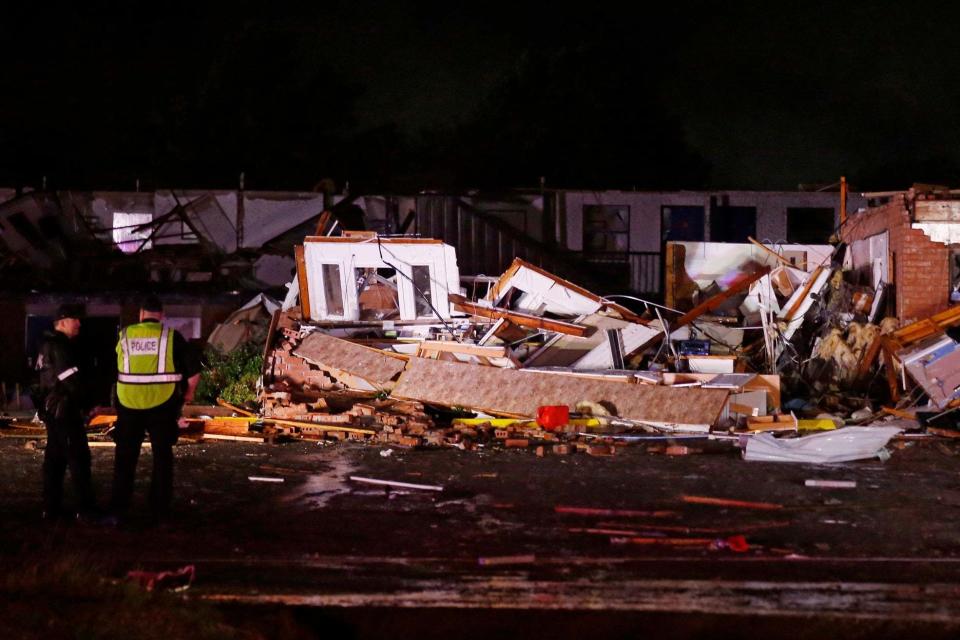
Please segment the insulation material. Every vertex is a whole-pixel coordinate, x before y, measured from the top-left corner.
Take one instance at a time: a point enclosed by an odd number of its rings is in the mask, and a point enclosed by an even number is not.
[[[750,461],[786,462],[797,462],[821,464],[836,463],[877,457],[890,439],[902,431],[900,427],[850,427],[794,439],[778,439],[770,434],[759,434],[749,438],[743,459]]]
[[[293,354],[340,378],[342,372],[366,381],[374,389],[381,389],[390,386],[394,378],[404,369],[405,361],[402,357],[390,355],[382,351],[362,346],[319,332],[314,332],[304,338]]]
[[[574,406],[583,399],[602,404],[616,416],[657,424],[683,425],[700,431],[715,423],[727,399],[728,391],[719,389],[677,388],[613,382],[576,376],[472,366],[458,363],[419,359],[412,359],[392,392],[395,397],[448,406],[459,406],[490,413],[529,417],[535,416],[538,407],[544,405]]]

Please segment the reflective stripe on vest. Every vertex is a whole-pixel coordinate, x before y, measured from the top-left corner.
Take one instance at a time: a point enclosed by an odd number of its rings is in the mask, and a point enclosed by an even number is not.
[[[124,328],[117,345],[118,367],[117,397],[124,407],[135,409],[148,409],[161,405],[173,395],[177,383],[182,379],[182,375],[176,371],[173,359],[173,341],[171,337],[172,330],[156,322],[144,322]]]

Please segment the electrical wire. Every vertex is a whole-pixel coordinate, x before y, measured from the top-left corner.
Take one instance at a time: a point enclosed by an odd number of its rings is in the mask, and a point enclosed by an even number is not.
[[[662,305],[634,296],[622,294],[610,294],[605,296],[600,297],[602,302],[614,302],[609,298],[619,298],[633,300],[644,304],[647,308],[654,307],[677,313],[682,315],[685,312]]]
[[[459,343],[463,342],[462,338],[457,336],[452,326],[443,318],[430,299],[417,285],[411,276],[409,276],[396,266],[386,260],[383,254],[382,245],[378,235],[372,239],[375,240],[378,247],[379,254],[382,262],[394,270],[396,274],[402,275],[410,281],[416,293],[420,295],[441,322],[450,333],[453,338]]]

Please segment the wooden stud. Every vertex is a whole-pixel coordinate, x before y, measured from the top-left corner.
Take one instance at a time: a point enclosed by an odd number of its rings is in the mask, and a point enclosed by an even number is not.
[[[305,261],[305,249],[303,245],[295,245],[295,257],[297,269],[299,290],[300,302],[302,317],[307,320],[311,319],[311,312],[307,272]]]

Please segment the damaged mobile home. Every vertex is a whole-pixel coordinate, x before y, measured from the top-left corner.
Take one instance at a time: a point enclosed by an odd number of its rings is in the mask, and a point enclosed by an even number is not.
[[[207,423],[208,433],[229,437],[350,438],[408,446],[552,446],[558,453],[582,449],[604,456],[641,435],[684,433],[731,439],[767,432],[791,435],[895,417],[914,429],[931,414],[941,429],[960,396],[956,365],[960,350],[950,333],[960,315],[944,309],[955,283],[951,274],[944,296],[920,298],[909,289],[920,260],[946,259],[945,271],[952,269],[951,195],[907,192],[843,218],[837,238],[817,244],[761,242],[748,235],[744,242],[668,241],[663,246],[662,299],[597,293],[544,267],[567,256],[561,249],[552,262],[520,250],[499,277],[463,275],[454,244],[433,238],[345,229],[327,213],[307,215],[323,204],[321,195],[304,198],[299,223],[280,234],[292,245],[278,272],[294,271],[279,309],[267,298],[256,298],[225,321],[210,340],[224,350],[250,340],[263,344],[264,365],[257,413]],[[191,253],[219,256],[208,284],[223,283],[223,266],[246,254],[248,267],[269,254],[243,253],[248,240],[238,224],[259,206],[252,200],[209,194],[178,202],[150,223],[124,219],[115,242],[158,257],[170,236],[175,252],[192,245]],[[428,209],[413,220],[420,229],[444,219]],[[458,241],[474,264],[478,248]],[[576,259],[563,272],[576,274]]]

